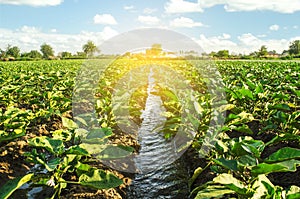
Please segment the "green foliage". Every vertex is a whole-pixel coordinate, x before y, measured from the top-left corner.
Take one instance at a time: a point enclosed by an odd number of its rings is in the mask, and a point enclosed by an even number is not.
[[[295,172],[300,164],[299,141],[300,137],[299,126],[299,97],[298,93],[299,81],[299,63],[290,62],[219,62],[219,68],[226,86],[228,105],[220,108],[224,111],[227,111],[227,117],[224,125],[222,129],[223,134],[220,136],[215,145],[215,149],[206,155],[207,161],[207,165],[211,165],[210,170],[215,173],[216,177],[212,180],[207,182],[203,185],[195,186],[191,182],[190,186],[192,188],[191,195],[197,198],[227,197],[232,196],[239,198],[295,198],[299,197],[299,187],[293,185],[286,188],[273,184],[268,178],[269,173],[284,172]],[[283,146],[265,158],[261,157],[269,150],[278,145]],[[195,182],[197,177],[201,178],[202,169],[199,175],[195,172],[190,181]],[[290,147],[285,147],[286,143],[297,143],[294,148]],[[262,135],[269,135],[265,139]],[[256,138],[262,136],[262,140]],[[197,148],[198,145],[192,145]]]
[[[48,59],[54,56],[54,51],[52,47],[48,44],[45,43],[41,45],[40,48],[41,53],[42,51],[43,57],[44,59]]]
[[[91,40],[87,41],[87,43],[83,45],[82,49],[85,54],[89,57],[91,57],[95,54],[93,53],[99,52],[100,52],[100,51],[96,45],[91,41],[89,41]]]
[[[9,197],[13,192],[24,184],[31,180],[31,178],[35,175],[33,174],[28,174],[22,177],[18,177],[13,179],[14,180],[9,181],[3,186],[0,189],[0,197],[1,199],[5,199],[9,198]]]

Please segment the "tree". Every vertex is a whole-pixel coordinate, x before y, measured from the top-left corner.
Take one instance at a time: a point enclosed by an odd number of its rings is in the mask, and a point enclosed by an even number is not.
[[[6,55],[8,57],[12,57],[16,58],[20,57],[20,51],[19,47],[15,46],[11,47],[10,45],[7,46]]]
[[[157,43],[155,45],[154,43],[151,47],[151,51],[153,55],[157,55],[156,56],[161,54],[162,52],[162,45]]]
[[[290,55],[296,55],[300,54],[300,40],[296,40],[292,42],[291,41],[289,48],[288,52],[289,52]]]
[[[62,58],[71,58],[72,56],[73,55],[69,52],[65,52],[67,51],[63,52],[60,53]]]
[[[260,57],[264,57],[264,56],[268,55],[267,47],[264,45],[262,46],[261,47],[258,52],[258,56]]]
[[[30,52],[26,54],[26,58],[27,57],[35,59],[41,59],[42,57],[42,55],[39,51],[35,50],[31,50]]]
[[[51,46],[45,43],[41,45],[40,50],[42,52],[44,60],[45,59],[49,59],[49,58],[54,56],[54,51]]]
[[[84,52],[88,57],[91,57],[95,54],[93,53],[99,52],[100,54],[100,51],[96,45],[90,40],[85,44],[84,44],[82,48]]]
[[[216,56],[219,58],[228,58],[229,56],[229,51],[227,50],[221,50],[217,52]]]
[[[6,57],[6,51],[1,49],[0,50],[0,57],[1,59]]]

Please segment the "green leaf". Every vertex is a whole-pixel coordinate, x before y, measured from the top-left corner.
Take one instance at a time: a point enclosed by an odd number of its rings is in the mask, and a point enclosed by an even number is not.
[[[31,178],[35,175],[33,174],[28,174],[22,177],[18,177],[13,179],[9,181],[3,186],[0,189],[0,198],[2,199],[6,199],[16,190],[24,184],[31,180]]]
[[[274,186],[271,182],[266,176],[262,174],[263,175],[258,175],[257,179],[253,184],[253,189],[255,190],[253,195],[251,199],[258,199],[265,198],[262,196],[264,196],[268,193],[268,189],[264,186],[263,182],[267,183],[269,186],[274,187]]]
[[[90,187],[96,189],[107,189],[116,187],[122,184],[123,182],[123,181],[111,173],[108,173],[102,170],[98,169],[95,169],[85,174],[82,174],[79,178],[79,183],[84,186]]]
[[[290,110],[290,107],[286,104],[278,104],[274,105],[269,105],[268,108],[271,109],[275,109],[279,110],[288,111]]]
[[[87,136],[86,139],[99,139],[106,138],[112,135],[113,135],[113,133],[111,129],[109,128],[97,128],[90,130],[90,131]]]
[[[197,178],[202,172],[203,171],[202,167],[198,167],[198,168],[194,170],[193,176],[190,178],[188,182],[189,187],[190,189],[192,185]]]
[[[257,164],[259,165],[253,167],[251,171],[251,172],[253,175],[266,174],[276,172],[292,172],[296,171],[298,165],[300,165],[300,161],[296,160],[289,160],[287,161],[270,164],[266,163]]]
[[[252,135],[253,133],[253,131],[247,126],[249,125],[244,124],[240,126],[238,126],[233,128],[233,130],[243,133],[248,133],[246,134]]]
[[[286,147],[279,149],[279,150],[272,154],[267,158],[266,157],[265,161],[270,163],[271,162],[278,162],[292,159],[299,158],[300,158],[300,149],[287,147]]]
[[[17,138],[20,137],[24,136],[26,133],[24,129],[14,129],[14,131],[12,132],[6,132],[2,130],[0,130],[0,142],[7,141],[9,141]]]
[[[72,154],[79,155],[88,156],[90,155],[87,150],[84,150],[86,149],[79,147],[81,146],[72,146],[68,148],[65,152],[67,154]]]
[[[118,145],[106,145],[106,147],[95,157],[102,159],[111,159],[122,158],[131,155],[134,150],[134,148],[128,146]]]
[[[59,129],[59,130],[54,131],[51,133],[53,138],[55,139],[67,141],[70,141],[72,137],[72,132],[68,131],[70,130]]]
[[[240,89],[237,91],[243,95],[243,96],[252,100],[255,100],[255,98],[254,98],[252,93],[251,90],[244,88]]]
[[[251,155],[245,155],[240,157],[236,160],[238,161],[238,165],[247,166],[253,166],[257,165],[257,159]]]
[[[282,141],[286,141],[293,140],[300,141],[300,136],[298,135],[293,134],[289,133],[282,133],[282,134],[275,136],[273,139],[266,143],[266,147],[267,145],[271,145]]]
[[[213,182],[221,184],[230,189],[240,194],[245,195],[247,194],[247,190],[243,184],[242,183],[242,182],[235,178],[234,178],[232,174],[222,173],[213,179]]]
[[[213,161],[218,164],[230,170],[238,171],[236,170],[238,170],[237,165],[237,161],[235,160],[227,160],[223,158],[218,158],[220,159],[214,159]]]
[[[234,191],[229,189],[224,186],[221,186],[216,185],[212,186],[209,186],[206,188],[198,192],[195,198],[196,199],[206,199],[217,198],[222,196],[226,194],[230,194],[234,193]]]
[[[287,192],[286,196],[288,196],[285,198],[290,199],[299,199],[300,197],[300,188],[296,186],[292,185]]]
[[[63,126],[69,129],[77,129],[78,127],[78,125],[72,120],[65,117],[62,117],[62,122]]]
[[[46,136],[42,136],[40,137],[36,137],[29,140],[28,141],[29,145],[37,147],[45,148],[45,149],[54,154],[58,154],[59,155],[63,153],[65,149],[64,150],[64,145],[62,140],[54,139],[50,138]]]

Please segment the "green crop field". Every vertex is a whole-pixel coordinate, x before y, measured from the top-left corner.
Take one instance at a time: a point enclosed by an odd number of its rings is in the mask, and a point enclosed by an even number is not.
[[[201,154],[207,130],[211,124],[213,111],[210,105],[212,94],[208,92],[208,77],[201,76],[201,70],[197,70],[197,62],[174,60],[145,62],[137,60],[118,59],[100,75],[84,69],[83,60],[63,60],[16,62],[0,62],[0,180],[0,198],[7,198],[16,192],[20,194],[27,189],[21,186],[26,184],[30,187],[51,187],[49,197],[55,198],[67,190],[77,191],[102,190],[113,188],[117,192],[127,186],[130,175],[122,174],[99,163],[98,159],[125,157],[139,150],[138,142],[134,137],[127,135],[117,126],[112,99],[114,87],[124,74],[142,65],[154,65],[159,64],[177,71],[186,78],[198,97],[193,100],[195,112],[191,116],[186,112],[193,124],[197,124],[197,132],[189,150],[193,151],[194,157],[190,157],[191,168],[188,185],[191,198],[300,198],[300,62],[260,61],[215,61],[216,66],[222,77],[226,102],[217,107],[218,112],[225,115],[224,125],[215,130],[218,134],[211,150],[205,154]],[[166,110],[167,121],[163,129],[165,140],[172,139],[183,121],[180,117],[185,111],[180,101],[167,85],[158,81],[162,76],[161,68],[153,68],[157,82],[158,94],[162,99]],[[78,100],[74,103],[73,94],[85,95],[95,77],[97,88],[92,92],[95,104],[91,106],[95,111],[97,116],[93,126],[86,128],[91,122],[88,114],[74,115],[74,107],[87,102]],[[147,81],[130,95],[129,110],[130,117],[139,124],[141,111],[145,106]],[[202,114],[201,120],[195,122],[195,113]],[[79,75],[82,85],[75,84]],[[180,90],[179,95],[184,96],[184,92]],[[149,72],[147,68],[140,73]],[[121,150],[118,154],[111,153]],[[83,188],[74,190],[78,186]],[[77,71],[82,67],[81,73]],[[84,109],[85,113],[90,112]]]

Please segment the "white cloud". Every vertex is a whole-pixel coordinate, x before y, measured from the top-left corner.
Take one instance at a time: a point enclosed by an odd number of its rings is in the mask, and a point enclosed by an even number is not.
[[[200,4],[182,0],[170,0],[170,1],[166,3],[164,8],[167,13],[180,13],[197,12],[203,12],[203,9],[202,9]]]
[[[97,24],[104,24],[113,25],[117,24],[117,23],[115,19],[111,14],[101,14],[103,15],[96,14],[93,19],[94,19],[94,23]]]
[[[37,33],[41,31],[38,29],[38,28],[30,26],[28,26],[24,25],[26,26],[22,26],[20,30],[21,32],[28,33]]]
[[[216,52],[220,50],[226,49],[230,51],[230,53],[237,53],[248,54],[252,52],[257,51],[262,45],[266,46],[268,50],[276,50],[276,52],[280,53],[284,50],[288,49],[289,42],[290,42],[297,39],[298,38],[291,38],[290,40],[282,39],[274,40],[276,39],[265,39],[263,40],[257,37],[256,37],[250,33],[246,33],[237,37],[237,41],[233,41],[225,35],[210,37],[206,37],[205,35],[201,34],[199,38],[194,39],[204,50],[204,51],[210,53],[208,52],[214,51]]]
[[[280,25],[275,24],[273,25],[272,25],[268,28],[272,31],[278,31],[280,27],[278,26]]]
[[[155,25],[159,23],[160,21],[158,17],[152,16],[138,16],[138,21],[144,24],[149,25]]]
[[[269,50],[275,50],[280,53],[285,49],[289,49],[288,48],[289,41],[285,39],[277,39],[279,40],[271,39],[267,39],[263,40],[256,37],[250,33],[245,33],[247,34],[242,34],[242,35],[238,37],[238,39],[240,42],[240,46],[243,51],[241,52],[251,52],[256,51],[263,45],[265,45],[268,49]]]
[[[55,33],[57,32],[57,29],[51,29],[50,32]]]
[[[42,0],[44,1],[38,0],[0,0],[0,4],[4,4],[17,5],[27,5],[36,7],[43,6],[55,6],[60,4],[64,1],[62,0]]]
[[[204,8],[209,8],[218,5],[223,5],[225,10],[229,12],[246,11],[266,10],[283,13],[293,13],[300,10],[300,0],[274,0],[270,1],[254,0],[249,1],[241,0],[199,0],[195,3],[187,1],[181,0],[169,0],[165,6],[165,11],[168,13],[175,13],[198,12],[202,12]]]
[[[263,38],[267,36],[266,34],[261,34],[256,36],[259,38]]]
[[[232,38],[231,37],[231,35],[224,33],[220,36],[218,36],[218,39],[223,39],[224,40]]]
[[[143,11],[144,14],[151,14],[157,11],[157,9],[153,8],[155,9],[151,8],[145,8]]]
[[[206,35],[201,34],[200,37],[200,39],[196,39],[196,41],[204,50],[206,52],[216,51],[226,49],[235,49],[238,47],[237,44],[229,40],[229,36],[231,35],[226,34],[221,35],[223,36],[208,37],[204,36]]]
[[[28,31],[31,30],[38,30],[37,28],[28,26],[24,26],[19,29],[15,30],[5,29],[0,29],[0,48],[3,49],[9,44],[19,46],[22,52],[27,52],[31,50],[39,50],[41,45],[44,43],[50,44],[53,48],[56,53],[64,51],[75,53],[78,51],[82,51],[82,47],[88,40],[92,40],[96,45],[100,45],[104,41],[118,34],[118,32],[110,27],[104,27],[103,31],[97,32],[91,32],[83,31],[77,34],[65,34],[37,31]]]
[[[298,26],[296,25],[293,26],[294,29],[298,29]]]
[[[134,6],[132,5],[127,5],[122,8],[125,10],[130,10],[134,9]]]
[[[200,22],[194,22],[193,19],[184,17],[179,17],[181,18],[176,18],[170,22],[170,26],[177,27],[187,27],[189,28],[202,26],[204,25]]]

